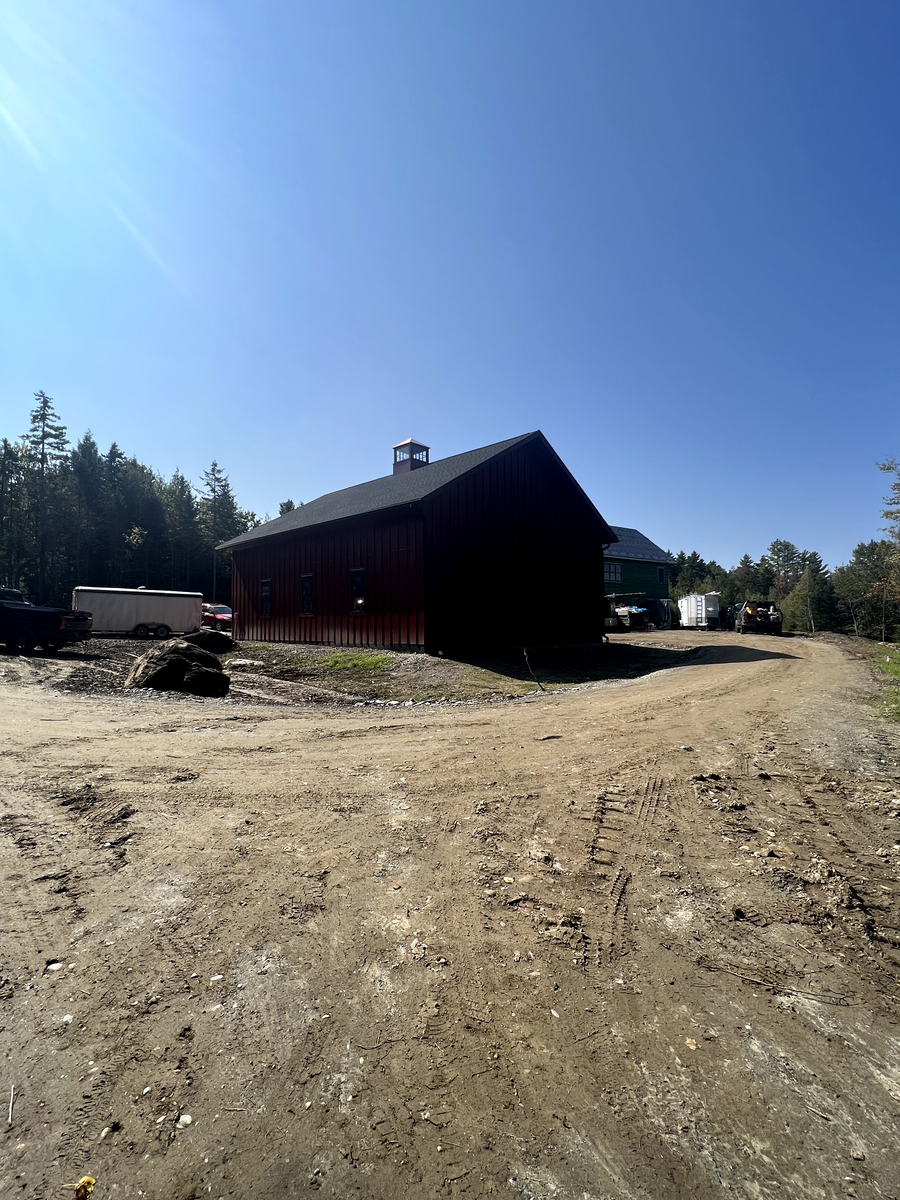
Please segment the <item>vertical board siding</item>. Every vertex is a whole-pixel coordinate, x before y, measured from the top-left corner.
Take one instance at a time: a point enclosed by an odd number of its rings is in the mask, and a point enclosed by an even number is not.
[[[542,644],[599,640],[603,631],[603,528],[594,509],[552,453],[539,443],[530,443],[489,461],[422,502],[430,542],[426,566],[426,604],[429,648]]]
[[[414,513],[392,518],[361,518],[334,528],[305,531],[233,552],[232,606],[235,613],[236,636],[241,639],[274,642],[303,642],[352,646],[376,645],[422,647],[425,639],[421,517]],[[350,613],[350,571],[359,568],[366,570],[366,611],[363,616]],[[313,614],[301,614],[301,575],[313,575]],[[260,617],[260,582],[271,579],[271,617]]]

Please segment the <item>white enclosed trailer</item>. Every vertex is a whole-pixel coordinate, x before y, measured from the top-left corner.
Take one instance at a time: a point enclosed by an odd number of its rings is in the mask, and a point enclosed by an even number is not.
[[[72,608],[77,611],[90,611],[93,615],[93,633],[129,634],[139,637],[151,637],[167,638],[171,633],[194,632],[201,627],[202,593],[115,588],[97,588],[78,586],[73,591]]]
[[[680,598],[678,603],[682,628],[707,629],[719,629],[719,593],[693,594]]]

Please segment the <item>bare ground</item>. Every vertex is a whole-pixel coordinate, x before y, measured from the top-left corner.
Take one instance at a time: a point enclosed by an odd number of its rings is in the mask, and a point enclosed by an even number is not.
[[[897,981],[900,970],[900,738],[870,705],[879,687],[842,638],[777,639],[691,634],[648,635],[629,654],[661,653],[670,670],[490,703],[376,706],[372,698],[312,705],[262,675],[234,702],[96,692],[71,677],[87,663],[0,660],[0,876],[4,899],[0,943],[0,1085],[16,1088],[11,1127],[0,1119],[0,1197],[55,1197],[84,1173],[97,1177],[96,1198],[487,1196],[597,1200],[898,1198],[896,1127],[900,1102]]]

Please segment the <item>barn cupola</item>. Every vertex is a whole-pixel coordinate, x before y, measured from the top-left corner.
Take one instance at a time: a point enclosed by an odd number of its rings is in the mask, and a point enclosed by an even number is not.
[[[395,475],[411,471],[429,464],[429,454],[430,448],[410,438],[398,444],[393,447],[393,474]]]

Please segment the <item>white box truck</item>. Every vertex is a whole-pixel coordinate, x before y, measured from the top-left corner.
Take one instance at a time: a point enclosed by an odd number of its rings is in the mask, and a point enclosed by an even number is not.
[[[719,593],[713,593],[693,594],[678,599],[678,604],[682,628],[704,629],[719,629]]]
[[[74,611],[90,611],[93,615],[93,633],[127,635],[145,638],[153,636],[164,639],[175,633],[195,632],[201,628],[202,593],[117,588],[97,588],[78,586],[73,590],[72,607]]]

